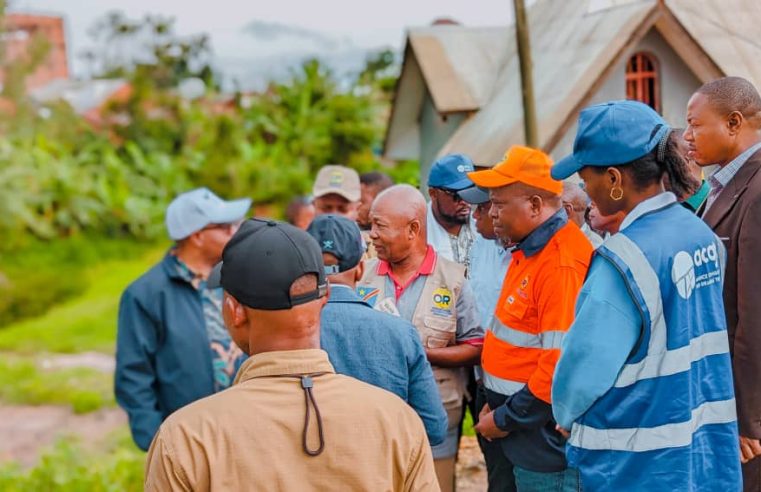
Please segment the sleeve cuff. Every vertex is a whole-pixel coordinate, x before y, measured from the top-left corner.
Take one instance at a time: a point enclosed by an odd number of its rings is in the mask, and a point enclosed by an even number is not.
[[[475,338],[471,339],[463,340],[458,340],[457,343],[460,344],[466,344],[479,347],[483,346],[484,340],[484,338]]]

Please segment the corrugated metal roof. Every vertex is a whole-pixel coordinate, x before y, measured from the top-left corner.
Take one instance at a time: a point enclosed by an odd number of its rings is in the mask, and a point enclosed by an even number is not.
[[[718,0],[710,1],[680,0],[667,0],[666,4],[689,33],[703,48],[726,75],[739,76],[746,78],[754,84],[757,88],[761,88],[761,34],[761,0]]]
[[[640,1],[587,13],[587,0],[571,0],[563,1],[543,0],[536,3],[529,11],[534,87],[541,147],[550,139],[611,62],[643,24],[657,5],[655,1]],[[460,127],[441,150],[441,154],[455,151],[468,153],[476,163],[496,163],[510,145],[523,142],[523,118],[518,60],[513,56],[501,70],[493,97],[481,110]]]
[[[478,110],[485,104],[492,93],[501,67],[505,64],[507,58],[515,55],[515,38],[512,28],[506,27],[490,28],[470,28],[457,25],[440,25],[431,27],[410,29],[408,37],[409,41],[437,110],[442,113]]]

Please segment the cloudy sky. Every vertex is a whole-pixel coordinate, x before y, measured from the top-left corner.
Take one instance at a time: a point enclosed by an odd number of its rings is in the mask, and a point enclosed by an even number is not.
[[[328,60],[339,70],[349,70],[363,59],[367,50],[388,47],[398,50],[403,46],[405,27],[423,26],[440,17],[450,17],[468,26],[505,25],[512,20],[512,2],[508,0],[388,0],[381,1],[343,0],[216,0],[201,2],[182,0],[9,0],[11,10],[63,15],[66,21],[70,66],[76,76],[86,76],[87,68],[79,55],[92,44],[87,32],[96,21],[109,11],[120,10],[131,18],[139,18],[148,13],[175,17],[177,33],[184,35],[204,32],[210,35],[218,67],[230,78],[243,79],[245,85],[256,84],[270,74],[279,75],[306,56],[318,55]]]

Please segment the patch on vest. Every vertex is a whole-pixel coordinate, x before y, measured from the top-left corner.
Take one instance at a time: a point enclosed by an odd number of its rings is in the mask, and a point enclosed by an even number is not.
[[[527,276],[521,281],[520,286],[521,289],[525,289],[528,286],[529,282],[529,276]]]
[[[698,248],[691,254],[686,251],[681,251],[674,256],[673,260],[671,276],[679,294],[684,299],[689,299],[694,291],[694,290],[721,282],[721,270],[719,258],[720,245],[712,243],[706,247]],[[695,270],[700,267],[704,267],[703,270],[708,269],[708,272],[699,274]]]
[[[439,288],[434,291],[432,301],[433,301],[432,314],[442,316],[451,316],[452,312],[452,307],[453,295],[451,291],[445,288]]]
[[[377,300],[380,292],[380,288],[375,288],[365,287],[359,286],[356,290],[357,295],[365,302],[374,307]]]

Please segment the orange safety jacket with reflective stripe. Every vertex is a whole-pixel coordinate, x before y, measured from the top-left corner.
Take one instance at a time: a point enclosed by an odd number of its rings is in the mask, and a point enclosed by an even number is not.
[[[497,305],[492,326],[487,330],[482,353],[482,365],[484,372],[484,385],[490,390],[505,395],[512,395],[527,385],[532,394],[547,403],[551,403],[551,389],[554,370],[560,354],[560,344],[564,334],[572,324],[576,299],[586,276],[593,250],[592,245],[575,223],[569,221],[553,235],[542,249],[529,256],[520,250],[513,251],[512,262],[508,269]]]

